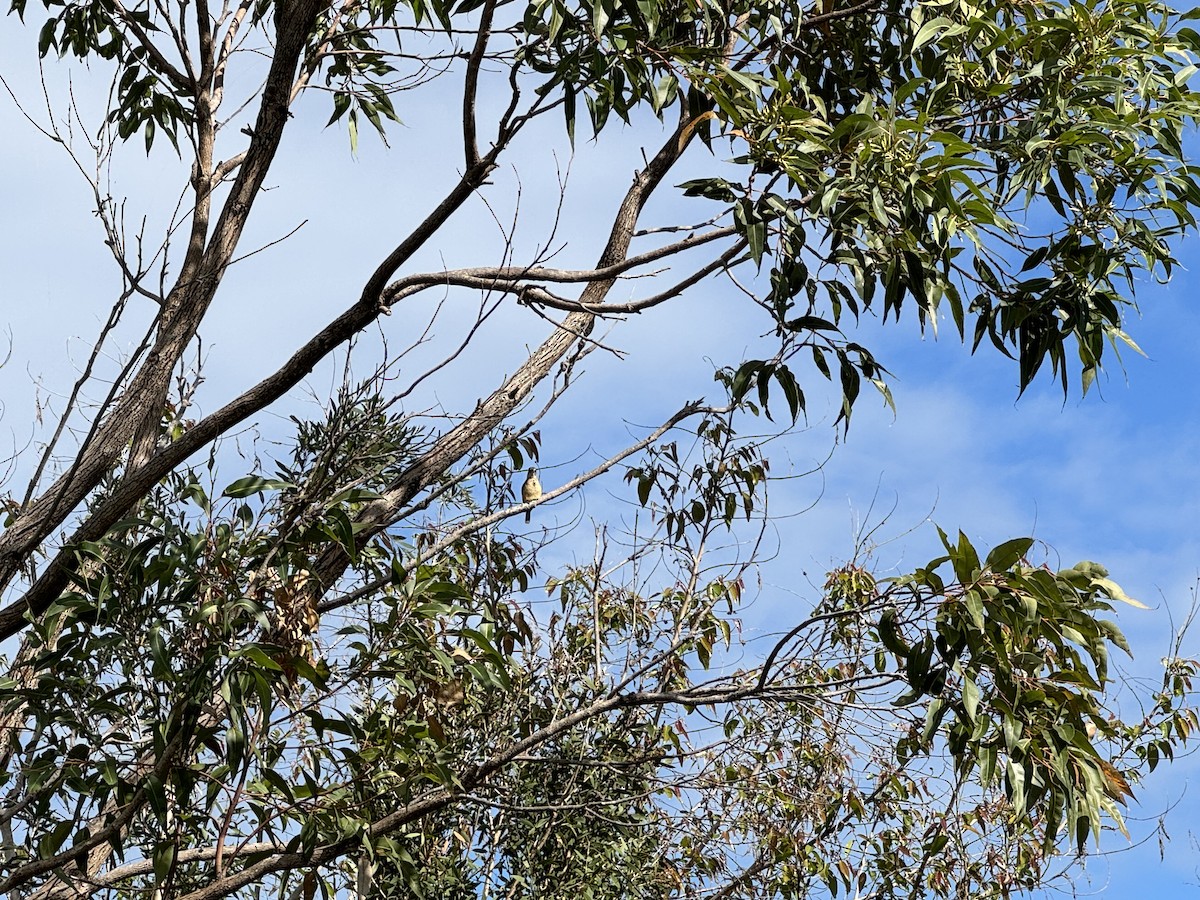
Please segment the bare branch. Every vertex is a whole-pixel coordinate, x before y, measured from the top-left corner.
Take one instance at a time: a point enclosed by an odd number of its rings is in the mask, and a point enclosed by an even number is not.
[[[475,108],[480,67],[484,58],[491,29],[496,0],[485,0],[481,10],[479,27],[475,43],[468,61],[465,79],[463,106],[463,130],[466,167],[471,169],[478,165],[480,161],[476,131],[477,127]]]

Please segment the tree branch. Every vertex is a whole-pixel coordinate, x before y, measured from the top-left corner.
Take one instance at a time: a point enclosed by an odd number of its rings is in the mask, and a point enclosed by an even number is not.
[[[480,22],[475,42],[467,64],[463,100],[463,130],[465,159],[467,168],[471,169],[478,165],[480,161],[477,139],[476,103],[479,73],[490,35],[492,20],[497,0],[485,0],[481,11]]]
[[[287,119],[288,94],[298,58],[324,0],[289,0],[276,7],[277,46],[263,92],[255,135],[215,226],[211,241],[205,247],[201,212],[197,212],[187,253],[178,280],[160,313],[162,317],[157,340],[137,374],[129,381],[118,405],[100,427],[90,447],[80,455],[76,465],[54,483],[0,535],[0,588],[9,584],[28,555],[50,534],[112,469],[129,440],[138,440],[133,453],[147,457],[153,445],[146,437],[150,421],[157,425],[171,372],[207,312],[277,150]]]
[[[139,46],[145,51],[154,64],[155,70],[169,81],[176,89],[194,94],[197,86],[194,79],[180,70],[168,60],[159,48],[150,39],[147,33],[119,0],[111,0],[113,8],[117,16],[137,40]]]

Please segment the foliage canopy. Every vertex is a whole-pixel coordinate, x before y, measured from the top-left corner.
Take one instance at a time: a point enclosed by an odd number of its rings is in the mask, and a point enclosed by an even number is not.
[[[961,340],[1014,358],[1022,391],[1042,372],[1087,391],[1110,347],[1135,346],[1122,327],[1139,276],[1170,277],[1173,241],[1194,225],[1200,190],[1181,145],[1199,110],[1191,85],[1200,35],[1166,4],[1133,0],[819,0],[250,0],[170,4],[159,0],[12,0],[44,59],[78,59],[88,79],[112,78],[109,108],[52,114],[43,130],[77,160],[92,152],[99,172],[138,135],[147,155],[184,161],[184,200],[160,237],[127,231],[122,202],[91,186],[122,286],[85,372],[27,466],[29,489],[7,495],[0,544],[0,636],[21,640],[0,686],[0,890],[32,897],[361,897],[999,897],[1044,884],[1058,855],[1085,851],[1105,826],[1120,829],[1135,780],[1175,754],[1198,724],[1188,701],[1196,664],[1175,656],[1130,721],[1111,698],[1110,649],[1130,650],[1109,612],[1130,599],[1096,562],[1053,571],[1022,537],[980,553],[965,536],[941,534],[945,554],[907,576],[881,579],[855,560],[830,573],[817,602],[764,648],[739,636],[771,475],[766,442],[739,435],[749,416],[801,419],[814,379],[830,382],[846,429],[865,381],[891,402],[885,367],[855,336],[860,316],[952,325]],[[202,373],[183,362],[206,323],[279,153],[314,94],[327,94],[355,149],[364,122],[385,139],[417,98],[457,108],[458,172],[430,213],[363,223],[397,236],[368,278],[346,285],[346,307],[276,371],[193,419],[191,407]],[[522,504],[513,474],[542,463],[539,422],[568,397],[583,360],[606,347],[595,329],[699,291],[718,276],[731,284],[728,317],[762,317],[767,334],[750,358],[719,360],[714,401],[688,401],[622,449]],[[591,268],[555,268],[547,251],[419,272],[412,260],[431,246],[459,247],[453,217],[480,196],[544,117],[562,118],[564,143],[582,126],[603,147],[619,123],[656,142],[616,200]],[[478,314],[434,368],[414,374],[400,351],[367,366],[346,349],[345,381],[318,416],[294,418],[289,444],[234,472],[226,438],[284,404],[308,373],[375,327],[427,338],[413,301],[430,290],[482,297]],[[615,470],[642,512],[628,536],[600,527],[592,562],[550,568],[543,547],[570,532],[512,530],[513,517]],[[473,343],[501,305],[541,337],[514,372],[484,387],[475,406],[432,416],[408,403],[422,384],[473,361],[472,385],[491,378]],[[107,347],[135,304],[154,305],[153,323],[98,402],[87,403]],[[80,139],[71,117],[97,125]]]

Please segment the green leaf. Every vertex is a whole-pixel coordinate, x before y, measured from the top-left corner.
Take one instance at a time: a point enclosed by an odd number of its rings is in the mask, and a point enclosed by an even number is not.
[[[738,199],[732,184],[725,179],[716,177],[691,180],[678,185],[684,192],[684,196],[691,197],[703,197],[709,199],[732,204]]]
[[[296,486],[286,481],[264,478],[260,476],[250,475],[237,480],[231,484],[222,492],[224,496],[232,498],[243,498],[269,490],[281,490],[292,489]]]
[[[1001,573],[1010,569],[1023,559],[1035,542],[1032,538],[1023,537],[1009,540],[997,546],[990,551],[984,564],[987,569],[996,573]]]
[[[157,625],[152,625],[147,634],[154,670],[157,677],[169,679],[173,673],[173,669],[161,628]]]
[[[1019,819],[1024,818],[1026,811],[1025,768],[1020,762],[1011,759],[1007,762],[1005,770],[1007,793],[1012,809],[1012,819]]]
[[[905,250],[902,254],[905,264],[909,289],[921,309],[929,309],[930,306],[924,267],[919,256],[914,252]]]
[[[56,28],[59,21],[54,18],[50,18],[43,26],[39,34],[38,43],[38,51],[39,57],[44,58],[47,54],[51,47],[56,46]]]
[[[1140,609],[1149,609],[1150,607],[1128,596],[1120,586],[1107,577],[1101,577],[1090,580],[1092,587],[1102,590],[1111,598]]]
[[[608,0],[594,0],[592,10],[592,23],[595,34],[599,37],[603,35],[608,24],[611,14],[610,8],[608,4]]]
[[[793,374],[787,366],[780,364],[775,371],[775,378],[784,393],[792,423],[796,422],[799,413],[805,410],[805,401],[803,392],[799,387]]]
[[[164,840],[156,843],[153,852],[153,868],[156,885],[162,886],[166,881],[175,863],[177,847],[176,841],[171,840]]]
[[[56,823],[41,839],[38,844],[38,853],[41,859],[45,859],[54,856],[59,850],[73,829],[74,823],[69,819]]]
[[[958,535],[958,542],[956,546],[949,548],[950,558],[957,579],[964,584],[974,581],[981,568],[977,552],[964,533],[960,531]]]
[[[922,744],[928,745],[933,738],[940,724],[950,707],[943,699],[934,699],[930,703],[925,716],[921,739]]]
[[[569,87],[564,87],[564,100],[563,107],[568,139],[573,149],[575,145],[576,111],[576,91]]]
[[[982,632],[985,624],[983,604],[983,598],[976,590],[968,591],[964,594],[963,601],[973,626]]]
[[[272,671],[281,671],[282,667],[273,658],[269,656],[257,645],[248,645],[232,653],[230,658],[248,658],[257,666],[264,669]]]
[[[757,266],[761,267],[761,261],[765,251],[766,225],[759,216],[748,198],[742,198],[735,206],[735,220],[746,239],[751,258]]]
[[[964,675],[962,679],[962,698],[964,710],[970,722],[973,723],[976,721],[980,699],[980,690],[974,681],[968,676]]]
[[[225,761],[232,771],[240,772],[245,750],[245,737],[241,728],[235,723],[231,723],[225,735],[225,750],[226,756]]]
[[[353,559],[357,559],[357,543],[355,537],[355,526],[346,510],[340,507],[334,507],[326,512],[326,523],[331,526],[330,533],[340,545]]]
[[[144,777],[143,784],[150,807],[161,825],[165,825],[168,821],[170,812],[165,786],[161,778],[155,772]]]

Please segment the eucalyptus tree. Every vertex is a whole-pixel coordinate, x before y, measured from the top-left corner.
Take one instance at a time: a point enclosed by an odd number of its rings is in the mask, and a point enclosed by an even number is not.
[[[13,1],[43,59],[110,86],[106,109],[51,108],[41,132],[88,171],[180,158],[185,172],[159,235],[127,229],[122,202],[99,177],[90,188],[121,287],[81,378],[22,467],[29,486],[8,493],[0,542],[0,636],[15,643],[4,681],[0,888],[17,896],[370,896],[995,896],[1039,885],[1120,816],[1137,778],[1172,756],[1197,725],[1187,701],[1195,664],[1174,656],[1128,722],[1111,696],[1110,648],[1129,649],[1106,612],[1129,599],[1096,562],[1052,571],[1020,537],[980,554],[964,536],[942,535],[946,553],[905,577],[880,580],[855,560],[829,574],[819,598],[766,645],[742,646],[736,629],[766,513],[770,444],[740,436],[748,416],[796,423],[817,380],[831,383],[845,428],[864,385],[889,396],[886,371],[855,331],[865,313],[927,329],[947,320],[964,341],[1014,358],[1022,391],[1043,371],[1085,391],[1122,330],[1139,275],[1170,276],[1173,242],[1194,224],[1200,193],[1181,146],[1198,108],[1190,86],[1200,35],[1161,2],[678,0],[413,0]],[[238,387],[207,413],[190,409],[203,371],[189,361],[202,329],[230,327],[211,315],[298,123],[314,115],[389,138],[408,104],[455,110],[454,172],[430,208],[411,215],[294,185],[304,202],[359,204],[362,234],[391,241],[367,275],[339,271],[342,308],[264,379]],[[722,318],[762,322],[763,338],[746,357],[719,360],[713,400],[686,401],[598,461],[521,496],[521,472],[540,461],[540,422],[571,400],[581,360],[641,326],[636,313],[682,305],[723,278]],[[463,244],[458,223],[549,130],[569,149],[578,140],[621,148],[620,130],[643,142],[598,231],[564,238],[592,266],[558,267],[549,248],[522,257],[518,220],[497,252]],[[615,471],[641,513],[628,536],[602,527],[592,562],[549,568],[545,544],[573,535],[520,528],[522,514]],[[349,348],[376,331],[417,348],[432,334],[418,301],[432,292],[478,299],[479,314],[449,340],[444,360],[418,371],[402,351],[357,368]],[[295,415],[287,444],[243,462],[227,451],[232,436],[288,405],[311,371],[346,350],[346,378],[316,416]],[[480,343],[497,308],[517,317],[531,349],[509,375],[490,374]],[[98,375],[113,336],[150,310],[150,326],[109,384]],[[476,401],[435,414],[411,399],[441,377],[472,385]],[[422,271],[414,262],[443,249],[479,258]],[[399,176],[428,185],[437,179],[409,165]]]

